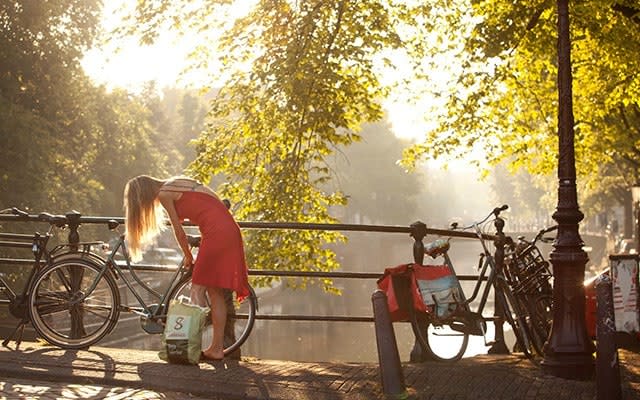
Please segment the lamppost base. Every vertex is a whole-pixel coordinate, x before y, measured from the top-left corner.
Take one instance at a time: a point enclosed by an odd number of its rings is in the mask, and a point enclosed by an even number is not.
[[[566,379],[577,380],[593,380],[595,377],[595,362],[593,356],[587,354],[585,355],[568,354],[562,355],[557,354],[552,357],[546,356],[541,362],[542,369],[547,374]]]

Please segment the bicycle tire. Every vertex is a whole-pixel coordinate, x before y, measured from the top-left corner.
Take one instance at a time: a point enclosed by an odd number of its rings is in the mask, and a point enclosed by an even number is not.
[[[67,349],[85,349],[98,342],[112,330],[117,323],[120,311],[120,294],[114,279],[110,274],[102,272],[105,267],[85,258],[74,258],[66,257],[44,268],[35,279],[29,294],[29,311],[32,324],[37,333],[50,344]],[[97,285],[91,293],[87,293],[97,277]],[[81,302],[74,303],[73,299],[85,296]]]
[[[231,300],[234,307],[233,313],[229,313],[229,307],[227,311],[228,318],[225,326],[224,350],[225,357],[239,349],[249,337],[255,323],[257,308],[257,298],[255,292],[252,287],[249,287],[249,296],[240,303],[235,299]],[[191,276],[186,276],[177,284],[170,295],[169,299],[176,300],[182,297],[190,300]],[[202,339],[202,346],[203,350],[207,348],[211,342],[213,335],[213,327],[212,327],[210,316],[207,319]],[[208,296],[207,297],[207,303],[209,303]],[[239,321],[245,321],[240,324]],[[233,325],[233,329],[229,328]]]
[[[445,362],[454,362],[460,360],[466,351],[469,339],[469,335],[467,331],[457,330],[452,328],[453,320],[449,321],[444,321],[440,324],[435,324],[428,314],[418,313],[410,307],[411,323],[412,329],[416,338],[427,358],[438,361]]]
[[[543,349],[549,335],[551,327],[553,315],[552,296],[548,295],[538,295],[536,296],[528,296],[528,298],[524,304],[528,308],[529,314],[530,330],[532,337],[532,343],[539,356],[544,356]]]
[[[516,347],[528,358],[533,358],[531,335],[527,325],[527,319],[517,300],[506,283],[502,280],[498,279],[495,283],[496,287],[495,287],[499,294],[497,297],[501,303],[505,320],[512,326],[514,334],[516,338]]]

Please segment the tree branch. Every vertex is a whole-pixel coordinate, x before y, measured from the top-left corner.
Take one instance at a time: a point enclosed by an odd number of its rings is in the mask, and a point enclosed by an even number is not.
[[[640,9],[616,3],[612,5],[612,10],[619,12],[624,16],[628,18],[633,22],[640,25]]]

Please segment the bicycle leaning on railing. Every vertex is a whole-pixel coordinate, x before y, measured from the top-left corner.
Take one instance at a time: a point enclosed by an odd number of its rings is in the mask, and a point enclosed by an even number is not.
[[[466,297],[462,288],[456,278],[457,289],[448,298],[455,303],[447,305],[448,312],[440,314],[436,311],[440,305],[437,298],[424,300],[433,304],[428,312],[416,312],[415,307],[408,307],[413,331],[424,353],[430,358],[441,361],[455,361],[460,359],[466,351],[470,335],[485,336],[485,345],[493,344],[486,340],[486,319],[483,315],[492,287],[494,288],[496,301],[504,312],[504,318],[512,326],[519,348],[528,357],[532,357],[532,353],[529,329],[527,324],[526,311],[521,308],[510,288],[504,273],[496,268],[496,261],[486,242],[488,235],[484,232],[490,222],[505,224],[499,214],[509,207],[505,205],[496,208],[483,220],[464,227],[452,226],[454,230],[472,231],[481,243],[482,249],[478,263],[479,273],[471,297]],[[424,246],[426,254],[434,258],[442,257],[446,267],[453,276],[457,276],[453,263],[448,254],[449,246],[449,239],[440,239]],[[484,289],[475,310],[470,306],[478,296],[484,282]],[[416,265],[411,268],[431,268],[428,266],[420,266]],[[423,293],[423,298],[430,295]]]
[[[548,262],[544,258],[537,245],[538,242],[549,243],[555,239],[551,237],[545,237],[546,234],[557,230],[558,226],[554,225],[539,231],[533,240],[529,241],[522,236],[518,237],[517,242],[509,242],[505,256],[505,274],[514,295],[522,308],[527,310],[527,321],[531,335],[532,346],[538,355],[543,356],[543,347],[549,335],[551,327],[553,314],[552,309],[553,290],[551,281],[553,276]]]
[[[0,246],[14,248],[30,248],[34,258],[27,276],[26,282],[21,289],[14,289],[8,279],[0,274],[0,302],[7,304],[11,315],[18,319],[18,323],[14,329],[3,342],[3,346],[7,346],[12,339],[16,340],[18,347],[22,339],[25,325],[30,322],[30,315],[28,303],[34,281],[44,266],[48,265],[68,253],[68,245],[59,245],[50,250],[47,246],[55,230],[62,228],[66,225],[66,218],[62,216],[57,216],[47,213],[42,213],[37,216],[31,216],[27,213],[16,208],[0,210],[0,214],[9,214],[27,220],[46,222],[50,225],[44,234],[37,232],[33,234],[9,233],[0,233]]]
[[[152,288],[139,277],[131,263],[125,240],[125,235],[119,232],[119,222],[112,219],[105,222],[110,229],[119,233],[118,238],[106,258],[91,250],[97,246],[104,246],[104,242],[80,242],[62,245],[67,251],[55,257],[45,257],[45,262],[37,260],[33,267],[38,269],[31,277],[25,288],[26,306],[31,324],[39,335],[49,343],[67,349],[83,349],[95,344],[113,330],[117,323],[121,312],[130,312],[139,315],[142,329],[149,334],[163,333],[170,300],[189,297],[192,270],[181,263],[173,274],[166,289],[160,292]],[[228,313],[225,331],[224,354],[228,355],[240,347],[248,337],[255,321],[258,304],[254,290],[250,286],[250,295],[239,303],[229,291],[226,296]],[[120,291],[116,281],[121,281],[137,301],[133,305],[121,303]],[[209,345],[213,334],[211,322],[208,318],[203,337],[203,348]],[[56,226],[62,227],[70,223],[66,216],[50,216]],[[21,221],[43,221],[43,215],[30,215],[21,211]],[[200,237],[190,236],[189,243],[192,249],[199,245]],[[144,301],[142,293],[148,294],[154,302]],[[124,266],[116,261],[118,254],[124,258]]]

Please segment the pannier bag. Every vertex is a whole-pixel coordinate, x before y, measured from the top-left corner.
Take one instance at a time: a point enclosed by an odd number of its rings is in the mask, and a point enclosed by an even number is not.
[[[186,364],[198,364],[200,359],[201,353],[202,334],[208,313],[210,308],[187,303],[177,300],[171,300],[169,307],[165,328],[161,342],[161,349],[159,353],[160,358],[171,363]]]
[[[413,307],[418,312],[431,313],[440,318],[446,318],[456,311],[464,299],[457,277],[451,271],[446,265],[432,265],[405,264],[385,269],[383,277],[378,280],[378,287],[386,293],[389,310],[392,321],[407,321],[409,317],[409,307]]]

